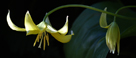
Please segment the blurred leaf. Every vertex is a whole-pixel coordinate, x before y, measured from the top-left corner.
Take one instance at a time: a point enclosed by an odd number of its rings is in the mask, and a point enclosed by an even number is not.
[[[72,26],[71,30],[73,30],[75,35],[72,37],[71,41],[65,44],[64,45],[64,50],[66,58],[106,58],[107,54],[109,50],[107,46],[106,47],[105,39],[105,35],[107,31],[107,29],[101,28],[99,25],[99,21],[101,13],[101,12],[94,11],[94,10],[87,9],[83,11],[75,21]],[[121,32],[121,36],[122,38],[124,37],[135,36],[136,34],[136,33],[134,35],[133,32],[136,32],[135,28],[136,30],[136,20],[132,20],[126,19],[117,18],[117,23],[119,26]],[[107,11],[115,13],[117,9],[118,9],[123,6],[122,5],[116,2],[102,2],[98,3],[91,6],[101,9],[105,9],[103,8],[107,7]],[[136,17],[135,12],[134,12],[129,9],[123,9],[123,10],[118,13],[125,16],[133,17]],[[113,20],[113,16],[107,15],[107,18],[108,24],[112,22]]]

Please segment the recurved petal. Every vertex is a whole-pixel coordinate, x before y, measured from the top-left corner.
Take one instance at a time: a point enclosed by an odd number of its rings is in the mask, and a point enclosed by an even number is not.
[[[62,43],[66,43],[70,41],[72,36],[73,34],[74,36],[74,34],[72,30],[70,35],[62,35],[57,32],[58,33],[51,33],[52,36],[57,40]]]
[[[10,11],[9,9],[7,16],[7,22],[9,26],[12,30],[19,31],[27,31],[23,28],[17,27],[11,20],[10,15]]]
[[[37,34],[41,31],[40,30],[33,21],[29,13],[29,11],[27,11],[25,17],[25,26],[27,33],[27,35],[33,34]]]
[[[106,13],[102,13],[100,17],[100,22],[99,20],[100,26],[100,27],[104,28],[108,28],[109,26],[107,24],[106,17]],[[104,11],[107,11],[107,7],[105,7]]]
[[[68,17],[67,15],[65,25],[59,30],[58,31],[59,33],[64,35],[67,34],[68,30]]]
[[[37,25],[38,27],[41,31],[45,31],[46,27],[46,25],[44,21],[41,22]]]
[[[50,33],[57,33],[57,30],[52,27],[52,26],[47,24],[47,26],[46,31]]]
[[[46,31],[50,33],[57,33],[58,32],[63,35],[67,34],[68,30],[68,17],[67,15],[65,25],[60,29],[58,31],[50,25],[48,23],[47,26]],[[47,20],[48,22],[50,21],[48,20]]]

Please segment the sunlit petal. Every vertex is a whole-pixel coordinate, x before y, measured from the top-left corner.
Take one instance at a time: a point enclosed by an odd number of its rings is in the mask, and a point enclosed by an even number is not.
[[[65,25],[59,30],[57,31],[61,34],[65,34],[63,35],[67,34],[68,30],[68,17],[67,15]]]
[[[58,33],[51,33],[52,36],[57,40],[62,43],[66,43],[70,41],[72,36],[73,35],[74,35],[72,31],[71,35],[62,35]]]
[[[41,31],[45,31],[46,27],[46,25],[44,21],[41,22],[37,25],[38,27]]]
[[[55,33],[59,32],[59,33],[64,35],[67,34],[68,30],[68,17],[67,15],[65,25],[59,30],[58,31],[50,25],[48,23],[46,30],[47,32],[51,33]],[[49,21],[48,19],[47,21]]]
[[[106,13],[102,13],[100,17],[100,22],[99,20],[100,26],[100,27],[104,28],[108,28],[109,26],[107,24],[106,17]],[[104,11],[107,11],[107,7],[105,7]]]
[[[38,34],[40,30],[35,24],[32,19],[29,13],[29,12],[28,10],[25,16],[25,26],[27,33],[27,35],[34,34]]]
[[[45,21],[46,25],[47,24],[46,28],[47,26],[46,30],[47,32],[52,33],[56,33],[57,31],[57,30],[53,28],[48,17],[47,17]],[[46,14],[47,14],[47,13],[46,12]],[[45,18],[44,17],[44,19],[45,19]]]
[[[10,11],[8,11],[7,18],[7,22],[9,26],[12,30],[19,31],[26,31],[25,28],[21,28],[16,26],[11,20],[10,15]]]
[[[52,27],[51,25],[47,25],[46,31],[50,33],[57,33],[57,30]]]

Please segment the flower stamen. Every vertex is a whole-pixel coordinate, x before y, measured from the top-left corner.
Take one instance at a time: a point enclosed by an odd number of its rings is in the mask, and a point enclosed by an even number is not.
[[[49,45],[49,37],[47,32],[47,35],[45,35],[47,41],[48,47]]]
[[[34,47],[36,44],[36,42],[39,42],[39,39],[41,35],[41,34],[42,33],[38,34],[36,39],[33,45]]]
[[[46,44],[46,40],[44,35],[44,39],[43,50],[45,50]]]
[[[43,32],[38,34],[36,39],[33,45],[34,46],[35,46],[37,41],[38,43],[40,38],[40,43],[38,47],[39,48],[41,48],[42,42],[43,39],[43,50],[45,50],[46,45],[46,41],[47,39],[47,43],[49,47],[49,39],[48,32],[46,35],[46,32]]]
[[[46,44],[46,36],[45,38],[46,34],[46,32],[43,32],[43,35],[45,35],[44,37],[44,39],[43,50],[45,50]]]
[[[40,38],[41,40],[39,45],[38,48],[41,48],[41,46],[43,38],[43,33],[41,33]]]

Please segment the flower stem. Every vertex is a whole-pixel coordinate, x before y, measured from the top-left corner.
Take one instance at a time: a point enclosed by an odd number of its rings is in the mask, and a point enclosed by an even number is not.
[[[44,18],[44,22],[45,20],[49,15],[58,10],[63,8],[74,7],[79,7],[86,8],[97,11],[102,12],[107,14],[112,15],[116,17],[118,17],[126,19],[136,19],[136,18],[127,17],[120,15],[119,15],[106,11],[93,7],[85,5],[75,4],[68,4],[70,5],[65,5],[57,7],[52,10],[48,12]]]
[[[130,7],[132,8],[136,7],[136,6],[125,6],[120,8],[114,13],[116,14],[121,10],[126,8],[130,8]],[[116,16],[114,16],[114,21],[116,21]]]

